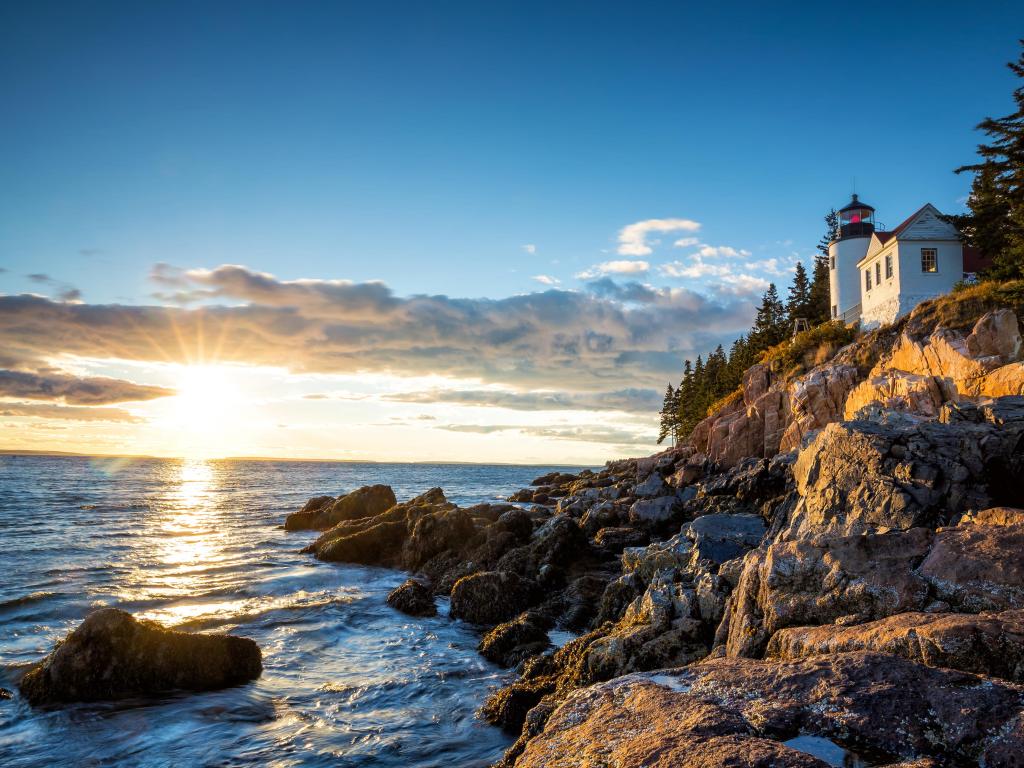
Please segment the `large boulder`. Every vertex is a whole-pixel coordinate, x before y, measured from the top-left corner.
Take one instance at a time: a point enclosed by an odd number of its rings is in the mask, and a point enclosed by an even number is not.
[[[262,671],[261,651],[253,640],[231,635],[195,634],[168,630],[153,622],[136,619],[120,609],[104,608],[93,612],[46,657],[23,677],[19,685],[22,694],[32,705],[40,705],[81,701],[113,700],[133,696],[178,690],[203,691],[228,687],[258,678]]]
[[[310,529],[315,530],[326,530],[343,521],[372,517],[380,514],[396,504],[396,498],[390,486],[384,485],[375,485],[363,487],[334,499],[326,496],[314,497],[299,512],[288,515],[285,522],[286,530]]]
[[[766,658],[788,660],[817,655],[829,655],[858,650],[884,652],[929,665],[977,673],[1024,683],[1024,610],[1018,610],[978,615],[941,613],[903,613],[873,622],[847,627],[798,627],[783,629],[773,635],[767,649]]]
[[[611,765],[697,768],[815,766],[830,765],[803,751],[803,745],[830,739],[833,753],[862,753],[895,762],[932,758],[942,765],[1017,766],[1024,747],[1024,729],[1020,728],[1024,687],[954,671],[933,668],[884,654],[845,653],[784,663],[737,659],[716,659],[680,669],[630,675],[575,692],[553,710],[531,739],[518,746],[517,768],[594,768]]]
[[[450,600],[450,617],[477,624],[495,625],[509,620],[531,606],[539,597],[537,585],[533,581],[522,578],[515,573],[503,571],[487,571],[460,578],[452,589]]]
[[[928,554],[934,535],[930,530],[917,528],[909,531],[814,540],[782,541],[748,553],[722,629],[727,634],[726,651],[729,656],[755,657],[761,655],[770,637],[779,630],[789,626],[830,624],[838,620],[846,622],[873,620],[901,612],[921,610],[930,603],[929,584],[913,570]]]
[[[961,512],[990,506],[993,501],[1012,501],[1024,491],[1010,487],[1004,477],[1021,468],[1024,461],[1024,408],[1016,408],[1017,398],[1003,398],[972,412],[971,419],[963,418],[947,423],[895,419],[886,424],[863,420],[831,424],[799,453],[793,471],[800,499],[781,538],[848,535],[906,529],[923,525],[931,527],[952,522]]]
[[[342,562],[369,565],[396,565],[407,534],[407,525],[405,521],[378,522],[364,528],[333,538],[318,549],[316,553],[318,558],[325,561]]]

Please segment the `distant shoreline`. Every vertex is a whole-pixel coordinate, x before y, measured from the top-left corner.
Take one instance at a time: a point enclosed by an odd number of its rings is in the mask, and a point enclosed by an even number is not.
[[[331,463],[393,465],[428,465],[475,466],[512,466],[566,468],[593,468],[598,465],[574,464],[562,464],[542,462],[482,462],[460,461],[389,461],[369,459],[296,458],[238,456],[202,459],[211,462],[271,462],[294,463]],[[181,456],[160,456],[137,454],[94,454],[71,452],[17,449],[0,449],[0,457],[9,456],[71,458],[104,459],[126,459],[168,461],[183,461],[189,458]]]

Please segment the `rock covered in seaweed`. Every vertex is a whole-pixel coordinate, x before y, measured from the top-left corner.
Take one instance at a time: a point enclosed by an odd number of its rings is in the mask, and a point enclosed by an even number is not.
[[[413,616],[427,617],[437,615],[437,610],[433,594],[429,587],[411,578],[389,593],[386,601],[388,605],[406,614]]]
[[[181,690],[204,691],[236,685],[258,678],[263,670],[260,648],[250,639],[231,635],[197,634],[168,630],[153,622],[136,619],[120,609],[105,608],[93,612],[44,659],[23,677],[19,685],[22,694],[33,705],[86,701],[114,700],[132,696]]]

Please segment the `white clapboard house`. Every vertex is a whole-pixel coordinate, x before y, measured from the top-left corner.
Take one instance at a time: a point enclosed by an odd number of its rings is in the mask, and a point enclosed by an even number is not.
[[[839,229],[829,247],[831,317],[848,323],[859,322],[866,330],[890,323],[909,312],[920,302],[949,292],[959,282],[988,266],[973,249],[963,245],[959,231],[931,204],[927,203],[890,232],[876,226],[874,208],[860,201],[855,193],[850,203],[839,211]]]

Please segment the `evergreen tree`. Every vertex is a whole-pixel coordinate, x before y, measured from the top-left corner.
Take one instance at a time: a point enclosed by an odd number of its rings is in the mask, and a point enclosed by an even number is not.
[[[669,384],[665,395],[661,412],[660,428],[657,443],[661,444],[670,434],[674,435],[676,424],[678,420],[676,397],[676,393],[671,384]]]
[[[762,298],[762,302],[758,310],[750,335],[750,339],[756,351],[761,351],[779,343],[787,337],[786,320],[786,310],[779,297],[776,285],[772,282]]]
[[[838,213],[833,209],[824,217],[826,225],[826,232],[819,242],[813,265],[813,270],[809,304],[808,318],[812,326],[831,320],[831,306],[829,282],[830,276],[828,246],[838,235]]]
[[[787,324],[791,329],[794,321],[798,318],[810,319],[811,307],[811,283],[802,262],[797,262],[794,278],[789,293],[786,304]]]
[[[988,277],[1007,279],[1024,277],[1024,84],[1014,90],[1015,111],[1005,117],[984,119],[976,128],[991,138],[991,143],[978,145],[981,162],[957,168],[956,173],[970,171],[976,174],[969,203],[970,212],[961,223],[967,237],[985,254],[993,257],[994,263]],[[1016,61],[1007,64],[1014,74],[1024,80],[1024,51]]]

